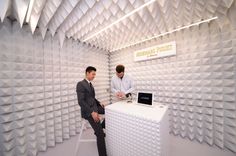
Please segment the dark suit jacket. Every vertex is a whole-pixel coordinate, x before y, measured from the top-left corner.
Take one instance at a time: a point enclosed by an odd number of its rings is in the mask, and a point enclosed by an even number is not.
[[[100,104],[100,103],[95,97],[95,92],[93,87],[91,88],[87,80],[84,79],[84,80],[77,83],[77,85],[76,89],[78,102],[81,108],[81,113],[82,117],[86,119],[90,116],[93,111],[96,112],[98,112],[98,107]]]

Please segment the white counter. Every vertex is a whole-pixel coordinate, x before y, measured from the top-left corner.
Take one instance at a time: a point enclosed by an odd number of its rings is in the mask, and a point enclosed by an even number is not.
[[[106,141],[108,156],[167,156],[168,148],[169,132],[168,115],[168,106],[158,105],[152,107],[144,105],[129,103],[125,101],[121,101],[110,105],[106,107]]]

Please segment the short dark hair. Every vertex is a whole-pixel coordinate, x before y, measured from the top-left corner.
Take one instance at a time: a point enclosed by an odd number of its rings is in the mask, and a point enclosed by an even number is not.
[[[91,73],[89,72],[94,71],[96,72],[96,68],[92,66],[89,66],[87,67],[85,72],[87,73],[87,72]]]
[[[117,65],[116,68],[116,72],[119,73],[124,72],[125,68],[123,65]]]

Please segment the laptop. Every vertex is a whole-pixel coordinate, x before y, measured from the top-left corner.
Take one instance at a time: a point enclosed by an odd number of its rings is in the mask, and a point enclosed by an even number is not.
[[[152,106],[153,104],[154,98],[154,94],[151,92],[138,92],[137,95],[137,104],[141,104],[149,106]]]

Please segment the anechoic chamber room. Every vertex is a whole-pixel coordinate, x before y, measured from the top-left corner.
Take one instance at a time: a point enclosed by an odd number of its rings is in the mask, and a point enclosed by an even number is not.
[[[79,97],[75,85],[86,77],[85,69],[89,66],[96,67],[96,77],[92,82],[96,95],[96,99],[104,104],[106,125],[104,130],[107,154],[109,156],[236,156],[236,0],[0,0],[0,156],[94,156],[99,156],[93,129],[88,122],[81,117],[81,108],[78,101]],[[131,77],[135,89],[130,92],[131,102],[126,98],[117,100],[112,89],[112,78],[117,75],[116,65],[124,65],[126,74]],[[151,94],[151,106],[142,105],[141,92]]]

